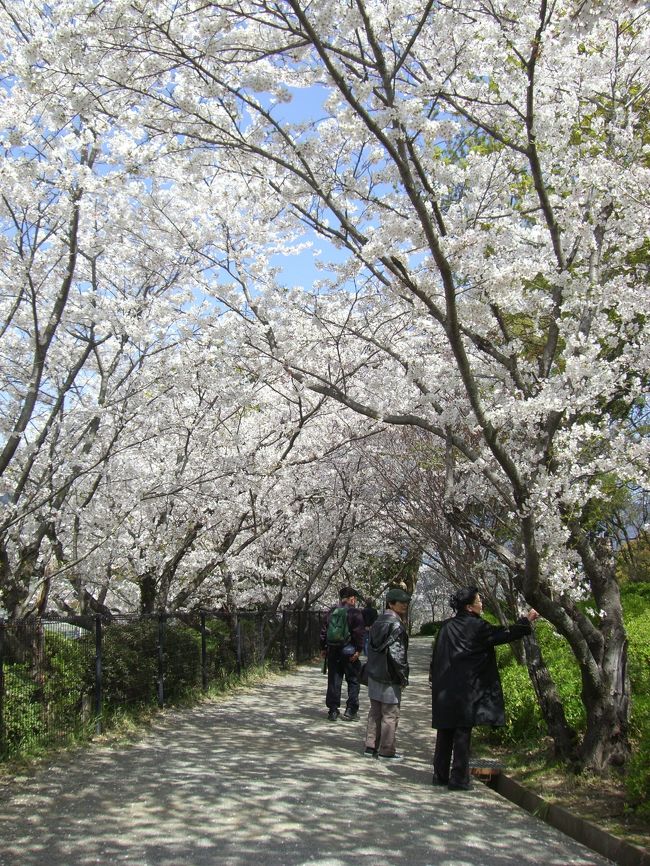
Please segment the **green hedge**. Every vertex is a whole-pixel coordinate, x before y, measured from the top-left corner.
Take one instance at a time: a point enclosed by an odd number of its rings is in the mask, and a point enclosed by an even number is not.
[[[56,743],[64,743],[94,730],[96,720],[94,711],[95,691],[95,634],[84,630],[75,635],[69,634],[57,624],[53,630],[46,628],[24,640],[18,656],[32,657],[32,661],[4,662],[4,680],[0,757],[35,754]],[[126,622],[117,620],[104,625],[102,632],[102,725],[110,728],[113,717],[122,718],[125,709],[136,714],[145,707],[157,705],[159,679],[158,619],[153,618]],[[175,703],[194,697],[202,688],[201,635],[199,630],[177,621],[166,621],[164,636],[164,703]],[[237,670],[237,660],[227,623],[212,619],[206,628],[207,676],[209,685],[219,687]],[[244,635],[254,627],[246,625],[241,629]]]
[[[627,767],[626,784],[629,802],[638,812],[650,817],[650,583],[630,583],[623,587],[622,594],[626,628],[629,641],[629,672],[632,689],[632,707],[630,729],[632,745],[632,755]]]
[[[427,636],[436,637],[440,629],[442,622],[436,622],[432,621],[423,624],[420,629],[419,636]]]

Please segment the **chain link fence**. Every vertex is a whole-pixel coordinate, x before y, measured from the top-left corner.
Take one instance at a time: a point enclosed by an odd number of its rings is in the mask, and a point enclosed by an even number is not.
[[[313,659],[318,653],[322,613],[310,611],[256,612],[239,611],[235,614],[209,611],[192,614],[125,615],[108,618],[98,616],[32,619],[16,624],[0,622],[0,760],[15,757],[106,730],[120,713],[177,703],[194,697],[254,667],[268,664],[283,668]]]

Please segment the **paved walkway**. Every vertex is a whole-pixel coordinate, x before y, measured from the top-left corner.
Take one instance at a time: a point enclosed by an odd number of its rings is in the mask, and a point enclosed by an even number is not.
[[[190,710],[165,712],[135,744],[110,747],[98,745],[59,756],[24,777],[0,785],[0,866],[76,866],[124,864],[139,866],[406,866],[605,866],[609,862],[517,808],[480,783],[473,792],[451,792],[430,786],[431,739],[427,677],[428,641],[412,641],[412,685],[405,691],[398,740],[405,762],[388,765],[362,757],[363,723],[327,722],[324,704],[325,680],[318,666],[310,666]],[[367,709],[367,696],[362,688],[362,717]]]

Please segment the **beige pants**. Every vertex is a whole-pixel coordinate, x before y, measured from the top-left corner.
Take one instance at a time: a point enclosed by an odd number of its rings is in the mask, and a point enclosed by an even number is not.
[[[365,748],[377,751],[382,755],[387,756],[395,755],[396,750],[396,732],[399,720],[400,708],[399,704],[385,703],[376,700],[370,699],[370,707],[368,715]]]

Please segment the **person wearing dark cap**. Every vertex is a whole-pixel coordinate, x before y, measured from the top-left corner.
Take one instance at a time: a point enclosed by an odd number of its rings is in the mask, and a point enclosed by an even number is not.
[[[399,720],[402,689],[408,684],[409,673],[408,656],[408,635],[404,624],[411,596],[402,589],[391,589],[386,596],[386,610],[380,614],[370,629],[366,670],[368,677],[368,695],[370,703],[367,724],[364,755],[388,761],[398,761],[403,758],[396,750],[396,732]]]
[[[442,622],[433,651],[430,668],[430,680],[432,691],[432,727],[437,728],[433,764],[433,785],[444,785],[453,790],[471,790],[469,763],[471,731],[475,725],[501,726],[505,724],[504,702],[494,649],[496,645],[508,643],[531,633],[531,624],[540,616],[533,608],[515,624],[508,626],[494,626],[482,618],[482,602],[476,585],[459,589],[449,601],[456,615]]]
[[[365,629],[362,611],[356,608],[356,590],[350,586],[343,586],[339,592],[339,604],[330,609],[324,619],[320,634],[321,653],[327,660],[328,681],[326,699],[329,721],[336,721],[340,714],[342,683],[344,678],[347,685],[347,698],[345,711],[342,717],[344,721],[352,721],[356,719],[359,707],[360,680],[361,663],[359,658],[362,653]]]

